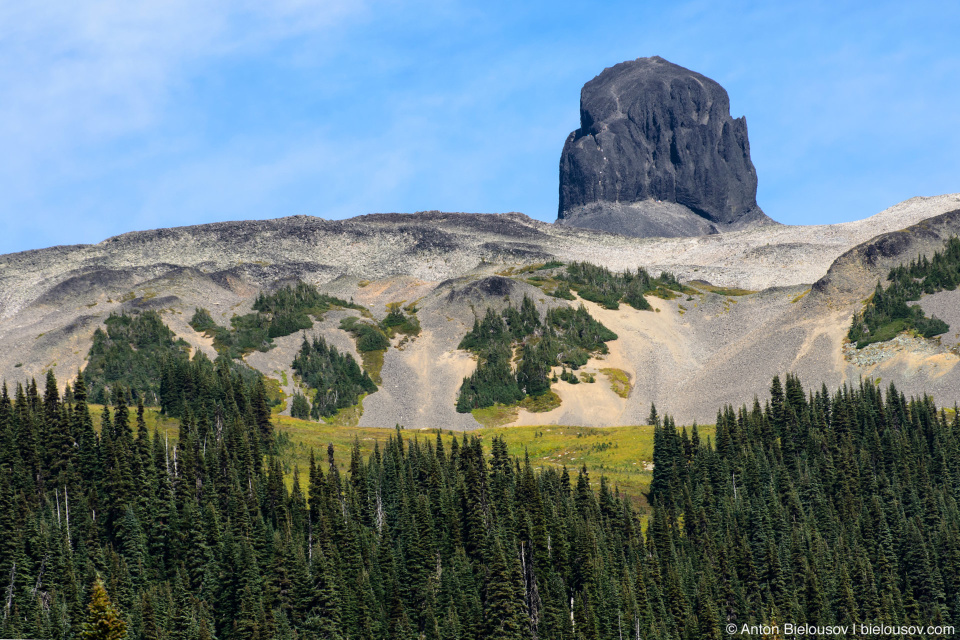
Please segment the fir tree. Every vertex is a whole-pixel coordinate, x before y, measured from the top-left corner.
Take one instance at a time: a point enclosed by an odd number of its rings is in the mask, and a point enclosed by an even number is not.
[[[94,582],[91,593],[91,601],[88,607],[88,616],[81,628],[80,637],[84,640],[121,640],[128,637],[126,623],[112,603],[107,593],[102,580],[98,577]]]

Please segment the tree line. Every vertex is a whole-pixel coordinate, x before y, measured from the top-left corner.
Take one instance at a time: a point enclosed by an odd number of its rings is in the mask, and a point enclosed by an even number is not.
[[[891,385],[885,394],[868,382],[835,390],[805,390],[794,376],[773,380],[768,401],[719,409],[714,443],[653,413],[655,446],[649,510],[641,512],[602,477],[595,483],[585,469],[534,468],[527,457],[510,458],[504,440],[437,435],[410,439],[401,430],[364,460],[357,442],[345,469],[335,462],[332,448],[313,457],[303,475],[295,468],[290,486],[273,452],[279,443],[252,402],[216,403],[211,410],[185,410],[176,440],[148,432],[141,407],[129,408],[120,392],[94,429],[82,377],[62,396],[51,373],[42,394],[34,382],[0,398],[0,574],[4,579],[3,637],[69,638],[78,635],[94,609],[109,610],[96,586],[100,580],[130,638],[572,639],[645,638],[723,638],[725,624],[808,623],[956,624],[960,619],[960,422],[926,397],[908,400]]]

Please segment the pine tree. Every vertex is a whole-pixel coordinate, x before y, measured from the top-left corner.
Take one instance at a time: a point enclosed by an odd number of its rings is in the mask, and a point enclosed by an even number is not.
[[[486,637],[508,640],[517,640],[527,637],[527,621],[524,615],[524,594],[517,560],[506,558],[502,543],[497,539],[493,545],[489,577],[487,581],[484,614],[486,622]]]
[[[107,593],[102,580],[98,577],[93,584],[87,618],[82,626],[80,636],[84,640],[121,640],[128,637],[126,623],[112,603]]]

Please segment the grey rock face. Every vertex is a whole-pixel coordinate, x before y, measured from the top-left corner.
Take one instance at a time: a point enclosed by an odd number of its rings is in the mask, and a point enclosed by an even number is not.
[[[725,90],[711,79],[655,56],[621,63],[607,69],[584,86],[581,93],[581,127],[567,136],[560,162],[559,223],[638,236],[676,236],[701,235],[772,222],[756,204],[757,175],[750,156],[745,118],[732,119],[729,113],[729,99]],[[681,207],[663,207],[665,203]]]

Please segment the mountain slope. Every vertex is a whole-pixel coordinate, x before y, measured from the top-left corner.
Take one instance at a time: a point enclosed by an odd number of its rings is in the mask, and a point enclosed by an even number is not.
[[[518,423],[635,424],[645,420],[651,401],[683,421],[713,421],[712,408],[727,402],[740,403],[762,393],[773,374],[795,371],[806,381],[834,385],[868,376],[894,382],[909,394],[930,390],[942,404],[952,404],[960,387],[955,355],[942,346],[919,345],[869,358],[843,356],[842,344],[852,313],[890,266],[935,248],[960,227],[960,197],[953,195],[909,200],[866,220],[836,225],[801,227],[773,226],[700,238],[637,239],[537,222],[520,214],[378,214],[340,221],[301,217],[264,221],[226,223],[125,234],[94,245],[63,247],[0,256],[0,376],[13,385],[53,369],[64,383],[83,365],[94,331],[112,311],[159,309],[167,325],[194,348],[215,357],[211,341],[187,325],[196,307],[206,307],[219,325],[228,326],[231,315],[248,313],[258,292],[302,279],[334,295],[361,304],[376,320],[386,316],[388,302],[416,303],[422,334],[401,344],[400,336],[384,355],[380,391],[364,399],[361,425],[466,428],[477,426],[471,415],[455,413],[454,403],[461,380],[474,369],[473,357],[455,348],[478,314],[530,294],[542,309],[560,303],[517,275],[516,266],[552,260],[586,260],[616,270],[644,266],[653,273],[669,268],[699,292],[671,300],[646,298],[661,311],[607,310],[587,301],[589,313],[620,335],[603,359],[590,361],[586,370],[598,374],[595,384],[554,384],[563,404],[547,414],[518,413]],[[295,391],[291,363],[302,338],[297,334],[276,340],[276,349],[248,354],[246,362]],[[338,326],[341,318],[358,311],[331,311],[309,331],[359,358],[352,338]],[[604,368],[625,371],[633,388],[625,399],[612,392]],[[947,309],[960,308],[954,292],[943,292],[931,303]],[[736,296],[696,281],[760,291]]]

